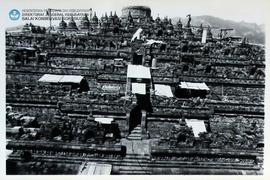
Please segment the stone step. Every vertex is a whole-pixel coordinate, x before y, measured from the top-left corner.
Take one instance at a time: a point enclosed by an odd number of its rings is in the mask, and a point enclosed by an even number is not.
[[[54,119],[61,119],[63,117],[60,115],[54,115]]]
[[[150,161],[150,157],[145,157],[139,156],[141,157],[125,157],[122,161],[122,162],[126,162],[130,163],[137,162],[149,163]]]
[[[151,172],[146,170],[135,171],[133,170],[119,170],[119,174],[122,175],[142,175],[151,174]]]
[[[132,130],[141,130],[141,126],[137,126]]]
[[[141,128],[140,130],[132,130],[130,134],[142,133],[140,132],[142,132]]]
[[[143,138],[139,137],[130,136],[128,137],[127,138],[127,139],[132,140],[141,140]]]
[[[141,125],[137,125],[137,126],[133,128],[135,129],[141,128]]]
[[[130,167],[137,166],[144,166],[148,165],[150,161],[146,159],[126,159],[118,163],[117,164],[121,166],[126,166]]]
[[[137,160],[133,159],[133,160],[124,161],[120,163],[118,163],[119,167],[125,167],[123,166],[131,168],[131,167],[133,168],[134,166],[135,170],[137,166],[139,168],[143,167],[147,168],[149,164],[149,161],[147,160]]]
[[[150,160],[144,159],[127,159],[123,160],[124,161],[117,163],[120,164],[118,165],[131,167],[136,166],[147,166],[149,164]]]
[[[135,156],[127,155],[123,158],[126,159],[138,159],[143,160],[141,159],[150,160],[150,156],[139,155]]]
[[[138,133],[139,134],[131,134],[127,137],[142,137],[142,135]]]
[[[131,158],[129,157],[136,158],[148,158],[151,156],[148,154],[140,154],[130,153],[126,153],[125,159],[126,158]]]
[[[148,172],[147,173],[145,172],[134,172],[126,171],[123,171],[119,172],[119,175],[149,175],[152,173]]]
[[[137,174],[138,175],[151,174],[151,172],[146,170],[136,170],[138,171],[130,170],[119,170],[119,174],[127,174],[136,175]]]
[[[142,136],[140,134],[134,135],[136,134],[132,134],[127,137],[129,138],[140,138],[140,140]]]
[[[139,130],[133,130],[127,138],[127,139],[132,140],[141,140],[142,138],[142,134],[140,133],[142,133],[141,129]]]
[[[137,133],[132,133],[128,135],[130,136],[141,136],[141,132]]]
[[[132,133],[133,132],[141,132],[143,130],[140,128],[136,129],[134,129],[130,132]]]
[[[137,137],[141,138],[142,137],[141,134],[132,134],[127,137],[132,138],[139,138]]]
[[[211,163],[211,165],[207,163],[208,164],[202,165],[204,166],[197,164],[198,165],[194,165],[183,163],[185,164],[181,163],[171,164],[170,162],[166,161],[166,165],[164,164],[159,164],[158,162],[149,164],[144,163],[140,163],[140,166],[145,167],[146,167],[146,170],[151,169],[152,169],[156,170],[157,168],[161,170],[164,169],[168,169],[175,168],[184,170],[187,169],[191,169],[189,168],[195,169],[195,170],[199,168],[205,170],[203,171],[216,170],[221,171],[229,170],[233,168],[237,171],[242,170],[246,171],[247,170],[251,170],[255,172],[257,172],[259,169],[255,167],[251,167],[241,166],[242,167],[236,166],[222,166],[218,163]],[[123,166],[123,161],[124,160],[108,159],[99,158],[97,159],[90,159],[87,161],[95,162],[108,163],[113,165],[113,167],[119,167],[118,169]],[[66,162],[73,163],[75,162],[80,163],[81,161],[85,161],[85,159],[80,158],[77,160],[73,159],[71,160],[65,159],[68,157],[63,157],[64,161],[54,157],[50,159],[43,157],[42,160],[54,162]],[[127,167],[128,166],[132,169],[133,166],[138,166],[138,163],[134,163],[130,162],[129,164],[127,163]],[[121,174],[126,174],[130,173],[130,171],[126,171],[124,170],[118,173]],[[15,159],[17,160],[15,161],[20,161],[21,159],[19,155]],[[146,174],[145,172],[141,173],[142,172],[138,172],[137,174]],[[137,173],[133,171],[132,170],[131,174],[135,174]],[[150,172],[150,174],[154,174],[152,173]],[[126,164],[126,163],[124,163],[125,166]]]
[[[132,134],[141,134],[142,130],[133,130],[129,133]]]
[[[121,165],[119,168],[120,172],[122,170],[129,170],[132,171],[130,170],[135,171],[147,171],[149,168],[146,166],[140,165],[139,163],[136,165],[131,166]]]

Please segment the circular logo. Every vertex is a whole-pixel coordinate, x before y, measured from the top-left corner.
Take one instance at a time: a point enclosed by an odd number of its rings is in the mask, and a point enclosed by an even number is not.
[[[9,13],[9,18],[12,20],[18,20],[20,17],[20,12],[16,9],[12,9]]]

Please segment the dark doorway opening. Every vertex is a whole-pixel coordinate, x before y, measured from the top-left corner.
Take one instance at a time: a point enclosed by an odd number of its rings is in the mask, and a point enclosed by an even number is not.
[[[138,54],[135,52],[134,51],[133,58],[133,63],[131,64],[136,65],[142,65],[143,55]]]
[[[137,126],[140,124],[141,124],[141,120],[142,116],[141,109],[139,106],[137,106],[133,109],[132,110],[130,114],[129,129],[129,133]]]
[[[205,98],[208,93],[208,91],[204,90],[200,90],[186,89],[176,88],[175,95],[176,97],[181,98],[185,98],[198,97]]]
[[[144,95],[138,94],[136,94],[137,102],[137,106],[141,109],[146,110],[148,112],[152,112],[152,107],[151,103],[150,94],[148,93]],[[150,91],[150,87],[145,87],[149,90],[146,90],[149,92]]]

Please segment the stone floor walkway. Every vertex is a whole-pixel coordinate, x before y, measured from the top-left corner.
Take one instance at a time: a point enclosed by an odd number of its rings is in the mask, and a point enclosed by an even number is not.
[[[119,174],[132,175],[144,175],[151,174],[151,172],[148,166],[150,158],[150,140],[139,140],[121,139],[121,144],[127,148],[126,155],[121,164],[119,167]]]
[[[122,139],[121,141],[121,145],[126,146],[127,150],[127,154],[131,154],[146,155],[150,155],[150,140],[146,139],[147,140],[134,140]]]

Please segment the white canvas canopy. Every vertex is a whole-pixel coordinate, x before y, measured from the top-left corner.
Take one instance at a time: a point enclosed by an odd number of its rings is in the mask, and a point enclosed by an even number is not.
[[[28,122],[36,119],[36,117],[28,116],[22,116],[24,117],[20,118],[20,120],[27,121]]]
[[[189,119],[191,120],[186,120],[187,126],[192,127],[193,132],[195,137],[199,137],[199,133],[204,132],[206,132],[206,128],[204,122],[205,121],[193,119]]]
[[[132,83],[132,93],[135,94],[140,94],[145,95],[146,93],[146,85],[143,83]]]
[[[204,83],[197,83],[185,82],[181,82],[181,84],[179,86],[183,89],[188,89],[203,90],[210,90],[206,84]]]
[[[158,44],[167,44],[165,42],[157,40],[149,39],[151,40],[145,40],[148,41],[144,44],[147,45],[151,45],[155,43]]]
[[[109,175],[111,174],[112,166],[113,165],[107,164],[100,164],[92,162],[87,162],[89,163],[85,163],[80,166],[78,174],[81,175]]]
[[[171,87],[167,85],[157,84],[154,85],[155,89],[155,94],[159,96],[173,97],[172,90],[171,92]]]
[[[54,83],[77,83],[77,84],[81,82],[83,78],[83,76],[77,75],[59,75],[49,74],[45,74],[37,81],[41,82]]]
[[[6,132],[11,133],[18,133],[20,128],[23,128],[20,126],[13,126],[15,127],[7,128],[6,127]]]
[[[127,77],[130,78],[136,78],[147,79],[151,79],[150,69],[151,68],[140,65],[128,65],[127,73]]]
[[[113,120],[113,118],[95,118],[95,121],[99,122],[103,124],[111,124],[111,123]]]
[[[114,58],[115,61],[123,61],[123,58]]]
[[[108,92],[119,92],[121,88],[119,85],[106,84],[102,86],[102,90]]]
[[[84,76],[72,75],[64,75],[60,80],[59,82],[62,83],[80,83],[82,81],[83,77]]]
[[[6,149],[6,159],[8,159],[10,154],[14,153],[13,152],[13,150],[10,150]]]
[[[140,33],[143,31],[140,27],[134,34],[131,40],[131,42],[135,40],[136,39],[140,39]]]
[[[60,82],[59,81],[62,77],[63,76],[51,74],[45,74],[37,81],[42,82],[56,83]]]

